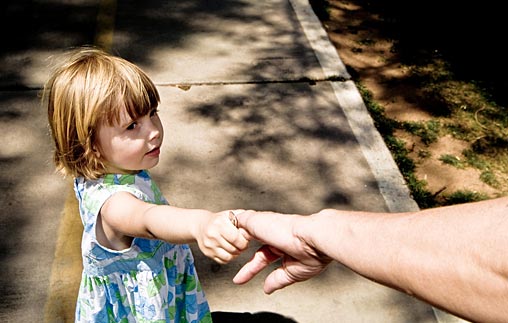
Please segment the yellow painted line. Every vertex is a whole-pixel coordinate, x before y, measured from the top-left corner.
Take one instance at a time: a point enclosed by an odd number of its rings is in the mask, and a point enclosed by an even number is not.
[[[71,181],[69,192],[65,202],[61,221],[59,226],[54,258],[52,266],[49,290],[44,311],[44,322],[50,323],[69,322],[74,322],[75,307],[81,276],[82,269],[81,246],[81,238],[83,230],[83,226],[80,219],[77,201],[75,197]]]
[[[113,41],[113,37],[115,24],[115,20],[117,4],[116,0],[101,0],[99,4],[99,12],[97,18],[96,34],[94,44],[99,47],[106,51],[111,52]]]

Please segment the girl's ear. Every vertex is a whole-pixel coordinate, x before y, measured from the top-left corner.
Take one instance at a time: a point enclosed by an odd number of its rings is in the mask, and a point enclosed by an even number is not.
[[[101,155],[99,149],[98,150],[97,146],[94,145],[92,148],[92,150],[96,158],[100,160]]]

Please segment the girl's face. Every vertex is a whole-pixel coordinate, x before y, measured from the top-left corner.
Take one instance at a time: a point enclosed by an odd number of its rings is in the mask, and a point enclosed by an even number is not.
[[[97,147],[94,147],[104,162],[108,173],[117,173],[122,174],[133,173],[145,169],[149,169],[157,165],[159,161],[160,148],[163,140],[163,127],[157,113],[157,109],[153,109],[151,112],[134,120],[131,119],[126,110],[121,113],[119,122],[111,126],[104,124],[100,125],[98,130]]]

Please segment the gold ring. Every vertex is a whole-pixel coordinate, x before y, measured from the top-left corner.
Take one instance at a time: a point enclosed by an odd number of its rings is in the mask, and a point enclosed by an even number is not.
[[[231,211],[229,213],[229,219],[233,225],[237,228],[238,228],[238,220],[235,214]]]

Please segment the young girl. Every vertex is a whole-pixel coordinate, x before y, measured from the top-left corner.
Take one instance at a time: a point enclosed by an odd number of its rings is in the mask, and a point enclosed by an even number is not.
[[[84,48],[72,54],[69,60],[54,72],[45,87],[48,107],[48,119],[56,148],[54,158],[57,169],[74,178],[74,187],[84,228],[82,240],[83,271],[75,317],[77,322],[211,322],[210,310],[196,273],[191,251],[186,243],[196,241],[201,251],[207,256],[222,264],[230,261],[247,248],[248,242],[230,219],[228,211],[213,213],[205,210],[185,209],[170,206],[147,171],[158,164],[163,137],[163,128],[156,110],[160,100],[156,87],[144,72],[132,63],[96,49]]]

